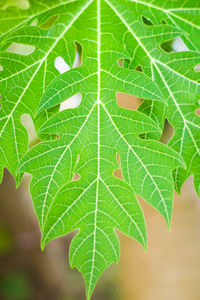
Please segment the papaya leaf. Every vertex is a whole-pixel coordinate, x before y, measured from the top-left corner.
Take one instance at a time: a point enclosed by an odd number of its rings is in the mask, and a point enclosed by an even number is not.
[[[18,186],[23,173],[17,173],[17,167],[21,159],[28,149],[28,135],[26,130],[23,126],[20,119],[23,114],[29,114],[33,120],[37,131],[43,122],[58,109],[55,109],[45,112],[36,119],[34,119],[34,113],[45,90],[49,83],[59,74],[54,65],[56,57],[62,52],[65,59],[69,66],[72,67],[75,57],[74,41],[70,39],[66,40],[65,33],[69,30],[68,37],[73,30],[73,24],[88,4],[87,0],[80,7],[80,3],[69,1],[54,1],[54,5],[47,6],[45,1],[31,1],[31,6],[29,10],[15,10],[9,7],[2,13],[0,21],[4,29],[4,18],[8,17],[8,21],[6,26],[7,32],[1,42],[0,57],[0,94],[2,94],[0,116],[0,153],[1,157],[0,164],[0,182],[3,174],[3,168],[6,166],[15,178]],[[55,26],[48,29],[40,27],[53,16],[60,14],[59,23],[54,24]],[[10,33],[7,27],[10,21],[9,17],[14,20],[10,24],[14,24]],[[26,26],[37,18],[38,22],[38,26]],[[26,51],[23,50],[26,46]]]
[[[164,97],[167,101],[167,106],[154,101],[144,101],[139,110],[148,115],[163,128],[164,120],[167,118],[169,122],[173,127],[175,131],[173,137],[169,142],[169,146],[180,154],[183,158],[186,164],[186,170],[179,166],[174,172],[175,189],[180,193],[180,188],[187,178],[192,174],[194,175],[194,185],[197,193],[200,195],[200,154],[199,150],[200,146],[200,117],[195,112],[199,108],[200,90],[200,78],[199,74],[200,58],[200,20],[199,16],[200,12],[200,1],[166,1],[158,0],[152,1],[148,0],[142,1],[126,1],[108,0],[107,2],[116,14],[125,25],[127,29],[127,36],[124,40],[128,51],[133,58],[125,61],[123,66],[134,69],[140,66],[144,72],[150,76],[160,88]],[[163,44],[170,41],[175,41],[177,37],[181,37],[187,47],[184,51],[176,52],[161,48]],[[147,137],[159,138],[160,134],[146,134]],[[141,21],[145,24],[145,29],[141,25]]]
[[[47,109],[51,109],[77,93],[83,94],[81,104],[76,108],[56,113],[41,126],[40,133],[44,135],[57,135],[57,140],[44,141],[34,147],[25,155],[20,164],[19,171],[32,173],[31,192],[42,233],[42,249],[51,240],[74,230],[79,230],[71,244],[70,251],[70,263],[72,267],[77,267],[83,275],[86,285],[87,298],[89,300],[99,276],[111,263],[119,261],[119,244],[115,230],[116,229],[134,238],[146,248],[146,228],[143,213],[137,200],[135,194],[139,195],[161,213],[169,225],[171,219],[173,195],[173,184],[172,171],[179,166],[183,166],[183,160],[175,151],[157,141],[140,139],[140,135],[160,131],[159,126],[147,116],[141,112],[124,109],[119,107],[116,100],[116,93],[120,92],[159,102],[165,102],[158,86],[146,75],[136,70],[131,70],[121,67],[119,61],[123,59],[132,59],[124,45],[124,38],[127,33],[127,27],[115,10],[108,1],[97,0],[77,1],[79,9],[78,14],[70,10],[70,15],[73,19],[69,25],[61,24],[57,29],[65,47],[65,52],[74,53],[74,48],[70,47],[68,43],[78,42],[83,48],[82,65],[56,77],[47,88],[40,102],[37,112],[41,113]],[[114,178],[113,172],[120,167],[116,155],[120,160],[123,179]],[[78,180],[74,180],[74,174],[78,175]],[[29,28],[23,28],[28,32]]]

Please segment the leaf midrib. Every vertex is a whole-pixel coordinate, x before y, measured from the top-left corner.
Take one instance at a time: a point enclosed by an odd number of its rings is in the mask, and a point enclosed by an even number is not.
[[[97,0],[97,65],[97,71],[98,89],[97,100],[98,112],[97,119],[98,123],[97,144],[98,149],[97,150],[97,164],[98,162],[97,169],[97,174],[96,195],[95,211],[94,222],[94,230],[93,235],[94,233],[93,243],[92,264],[91,268],[89,285],[88,290],[88,295],[91,295],[92,285],[92,281],[93,277],[95,260],[96,246],[96,239],[97,221],[98,205],[99,189],[100,169],[100,102],[101,82],[101,31],[101,0]]]

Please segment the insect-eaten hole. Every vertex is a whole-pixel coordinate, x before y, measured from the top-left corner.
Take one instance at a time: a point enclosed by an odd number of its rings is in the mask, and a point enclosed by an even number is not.
[[[60,107],[60,111],[64,111],[62,110],[77,108],[81,103],[82,99],[82,95],[79,93],[78,93],[74,95],[63,102],[61,103]]]
[[[181,37],[177,37],[177,38],[167,41],[161,44],[160,47],[166,52],[177,52],[190,51],[190,50],[184,42],[182,38]]]
[[[153,26],[153,24],[150,19],[143,16],[142,15],[142,20],[145,25],[149,26]]]
[[[32,118],[31,117],[29,114],[22,114],[20,120],[23,126],[24,126],[28,133],[29,139],[29,144],[32,143],[33,143],[33,141],[37,139],[37,135],[35,129]]]
[[[36,18],[31,22],[30,26],[37,26],[38,22],[38,19]]]
[[[137,110],[140,105],[142,104],[143,100],[137,97],[135,97],[131,95],[125,93],[117,92],[116,96],[117,102],[117,103],[120,107],[132,110]]]
[[[195,110],[195,114],[198,116],[200,116],[200,107],[199,107]],[[199,106],[200,104],[200,99],[198,102]]]
[[[129,68],[130,67],[131,61],[128,59],[120,58],[122,59],[119,59],[117,63],[119,64],[117,65],[123,68]]]
[[[72,181],[76,181],[80,180],[81,177],[79,173],[74,173],[72,179]],[[80,155],[78,153],[75,166],[75,169],[80,159]]]
[[[22,44],[13,42],[7,49],[6,52],[12,53],[24,56],[27,56],[31,54],[35,51],[36,47],[32,45]]]
[[[174,134],[174,130],[173,126],[169,123],[167,119],[165,121],[163,130],[160,140],[161,143],[168,144],[169,142],[172,138]]]
[[[195,110],[195,114],[198,116],[200,116],[200,108],[198,108]]]
[[[72,181],[76,181],[80,180],[81,177],[80,174],[76,173],[75,172],[72,178]]]
[[[56,57],[56,58],[54,62],[54,65],[57,71],[61,74],[62,74],[66,72],[71,69],[70,68],[70,67],[61,56],[60,56]]]
[[[2,94],[0,94],[0,110],[2,107]]]
[[[199,107],[195,110],[195,114],[198,116],[200,116],[200,107]],[[200,99],[198,102],[199,106],[200,104]]]
[[[81,65],[82,63],[82,58],[83,50],[81,45],[77,42],[75,42],[76,52],[75,58],[73,66],[73,68],[75,68]]]
[[[118,65],[121,67],[126,68],[130,69],[128,68],[134,69],[132,68],[131,65],[133,61],[134,60],[126,59],[119,59],[118,61]],[[134,68],[136,71],[143,72],[142,66],[140,65],[138,65],[138,66]]]
[[[5,5],[2,6],[3,11],[4,10],[8,8],[8,7],[15,6],[21,9],[27,10],[26,9],[30,8],[30,4],[28,0],[9,0],[11,1],[6,1]]]
[[[119,168],[115,170],[114,169],[113,176],[119,179],[123,180],[123,177],[121,169],[121,163],[119,154],[117,152],[116,157],[116,158]]]
[[[63,57],[59,56],[55,58],[54,65],[54,66],[59,73],[62,74],[70,70],[70,67]],[[72,68],[75,68],[80,66],[82,62],[82,49],[81,45],[76,42],[75,44],[76,50],[74,62]]]
[[[3,66],[0,65],[0,71],[3,71]]]
[[[142,67],[140,65],[136,67],[135,70],[140,71],[138,72],[143,72]]]
[[[177,37],[174,41],[172,46],[174,50],[174,51],[178,52],[185,51],[190,51],[190,50],[185,43],[181,37]]]
[[[175,52],[173,48],[173,46],[174,40],[170,40],[168,41],[167,41],[161,44],[160,46],[162,49],[163,50],[166,52]]]
[[[55,14],[57,15],[54,15],[50,17],[41,24],[40,27],[42,29],[48,29],[52,27],[58,19],[60,15],[59,14]]]
[[[200,63],[198,64],[194,67],[194,71],[196,72],[200,72]]]
[[[81,103],[82,99],[82,95],[79,93],[76,94],[62,102],[60,106],[60,111],[62,111],[66,109],[70,109],[78,107]],[[70,67],[66,62],[63,57],[59,56],[55,58],[54,65],[57,70],[60,74],[62,74],[70,70]],[[73,68],[75,68],[81,65],[82,61],[82,48],[80,44],[79,43],[75,43],[76,49],[76,53],[73,65]]]
[[[123,67],[126,60],[128,63],[128,60],[123,59],[119,59],[118,61],[118,65],[121,67]]]

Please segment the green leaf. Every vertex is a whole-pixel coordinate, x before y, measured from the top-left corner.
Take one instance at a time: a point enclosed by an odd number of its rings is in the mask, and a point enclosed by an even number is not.
[[[56,14],[56,15],[63,11],[61,9],[66,9],[68,4],[74,1],[66,0],[61,1],[57,0],[47,2],[46,0],[34,1],[35,0],[30,1],[30,5],[26,2],[24,7],[23,3],[24,4],[22,0],[22,5],[16,7],[16,2],[18,1],[12,0],[14,1],[7,0],[9,1],[4,1],[0,5],[0,20],[1,24],[0,31],[0,39],[3,39],[7,35],[13,32],[21,27],[28,25],[41,25],[46,23],[48,16],[52,16]]]
[[[12,174],[16,178],[17,186],[20,182],[23,173],[17,173],[17,167],[21,159],[28,149],[28,135],[20,120],[22,114],[29,114],[34,121],[36,129],[50,116],[58,109],[53,109],[53,111],[45,112],[36,119],[34,119],[34,113],[45,90],[48,85],[59,73],[54,66],[54,61],[61,51],[69,66],[72,67],[75,57],[74,41],[70,40],[66,40],[65,34],[70,28],[73,32],[73,24],[78,17],[88,5],[88,1],[85,1],[81,7],[79,2],[63,1],[54,1],[54,5],[47,6],[44,1],[33,1],[30,9],[26,11],[15,10],[8,8],[1,16],[0,23],[4,25],[4,18],[13,19],[11,29],[11,33],[7,33],[1,44],[0,55],[0,64],[3,69],[0,73],[0,94],[2,94],[0,117],[0,182],[3,175],[3,168],[7,167]],[[49,18],[54,16],[60,14],[59,23],[54,24],[49,30],[34,26],[21,26],[29,24],[37,18],[38,26],[44,24],[45,20],[49,20]],[[20,54],[25,46],[32,46],[36,49],[29,55]],[[19,48],[20,53],[15,53],[15,49],[11,47],[13,43],[17,44]],[[62,14],[63,10],[67,12]],[[9,30],[6,25],[5,29]],[[24,17],[26,21],[24,24]]]
[[[51,141],[45,141],[32,148],[22,159],[19,170],[28,172],[32,174],[31,193],[42,232],[42,249],[51,240],[74,230],[79,230],[71,244],[70,251],[70,262],[72,267],[77,267],[82,273],[85,279],[88,299],[91,295],[97,280],[101,274],[111,263],[119,261],[119,244],[115,230],[116,229],[134,238],[146,248],[146,232],[143,214],[135,194],[140,196],[160,212],[169,225],[171,218],[173,194],[173,185],[172,170],[183,165],[183,161],[175,151],[157,141],[140,139],[140,135],[159,131],[158,125],[143,113],[120,108],[116,103],[116,92],[128,93],[135,96],[159,102],[163,101],[162,95],[156,84],[146,75],[138,71],[125,69],[119,66],[118,62],[122,59],[132,59],[124,46],[124,38],[127,32],[127,26],[108,1],[97,0],[77,1],[79,9],[78,13],[70,12],[73,19],[70,23],[60,25],[58,39],[62,36],[65,52],[71,53],[75,50],[69,47],[68,41],[77,42],[82,46],[83,52],[82,65],[63,74],[54,79],[46,90],[37,111],[41,113],[47,109],[51,109],[78,92],[82,93],[82,103],[75,109],[65,110],[54,115],[40,128],[41,134],[45,135],[49,134],[58,135],[58,139]],[[116,156],[119,156],[123,180],[114,177],[113,172],[120,167]],[[75,174],[79,175],[79,180],[73,180]],[[59,55],[63,55],[62,47]]]
[[[188,177],[192,174],[194,175],[194,185],[197,192],[200,196],[200,173],[199,169],[200,161],[200,136],[199,132],[200,126],[200,119],[195,112],[199,107],[200,91],[200,79],[198,68],[200,61],[200,55],[199,51],[200,47],[199,39],[200,31],[200,21],[199,17],[200,9],[200,1],[162,1],[157,0],[152,2],[148,0],[144,1],[127,1],[107,0],[110,6],[127,28],[127,37],[125,40],[128,51],[133,58],[130,60],[126,60],[124,66],[130,68],[135,68],[139,65],[145,73],[151,76],[155,82],[160,88],[164,97],[167,101],[167,108],[161,103],[153,101],[145,101],[138,109],[148,115],[163,128],[163,124],[166,117],[174,128],[175,132],[173,137],[169,143],[169,146],[182,156],[186,164],[186,169],[179,167],[174,171],[175,189],[179,192],[182,185]],[[171,53],[164,51],[161,47],[162,44],[177,37],[180,36],[191,51],[176,52]],[[147,20],[145,24],[145,28],[140,24],[143,17]],[[151,134],[145,136],[160,138],[159,134]]]

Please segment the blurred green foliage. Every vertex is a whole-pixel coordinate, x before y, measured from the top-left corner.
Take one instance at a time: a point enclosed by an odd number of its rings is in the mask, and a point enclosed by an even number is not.
[[[3,278],[0,279],[0,295],[1,299],[6,300],[27,300],[31,299],[31,289],[29,281],[25,274],[21,272],[8,272],[10,273],[5,274]]]
[[[12,250],[13,246],[13,244],[11,236],[9,232],[5,227],[0,225],[0,256],[2,256],[8,253]]]

